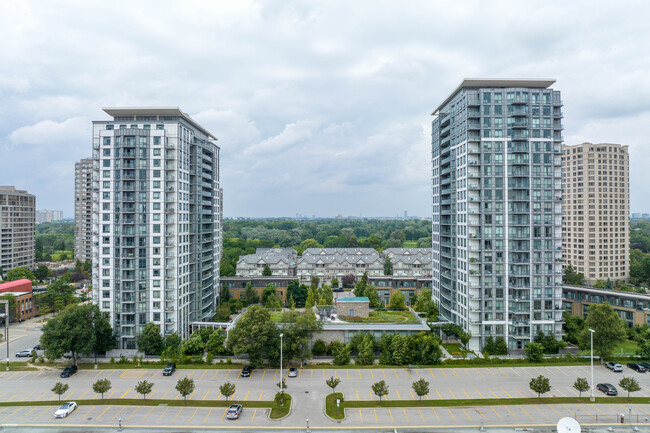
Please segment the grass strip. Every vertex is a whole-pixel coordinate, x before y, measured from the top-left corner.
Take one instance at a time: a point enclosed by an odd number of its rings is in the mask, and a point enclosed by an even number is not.
[[[469,406],[473,407],[480,406],[492,406],[496,405],[500,406],[521,405],[550,404],[592,404],[588,397],[544,397],[540,398],[514,398],[492,399],[456,399],[434,400],[354,400],[342,402],[341,405],[346,408],[369,408],[392,407],[438,407]],[[596,404],[626,404],[631,403],[644,404],[648,403],[648,397],[630,397],[629,399],[625,397],[598,397],[594,400]]]
[[[284,404],[280,406],[275,403],[273,403],[269,417],[272,419],[279,419],[285,417],[289,413],[291,406],[292,398],[290,394],[285,393],[285,399]]]
[[[326,413],[329,417],[337,420],[341,420],[345,417],[343,401],[343,393],[332,393],[326,396]],[[340,399],[341,407],[337,408],[336,403],[336,399]]]
[[[274,402],[270,401],[248,401],[234,400],[230,401],[222,400],[171,400],[149,399],[114,399],[93,399],[75,400],[77,404],[82,406],[95,405],[143,406],[156,406],[163,405],[181,407],[228,407],[232,404],[241,404],[247,408],[272,408],[276,406]],[[61,402],[57,401],[22,401],[0,402],[0,407],[10,406],[57,406],[68,400],[62,398]]]
[[[136,364],[102,363],[98,363],[98,370],[109,370],[132,369],[164,369],[168,362],[160,363],[146,363],[142,362],[139,368]],[[237,364],[233,363],[229,364],[225,363],[209,364],[177,364],[177,370],[188,370],[203,369],[207,370],[234,369],[241,369],[245,364]],[[78,363],[79,369],[90,370],[94,369],[94,363]],[[57,365],[39,364],[62,368],[66,366],[64,365],[55,364]]]

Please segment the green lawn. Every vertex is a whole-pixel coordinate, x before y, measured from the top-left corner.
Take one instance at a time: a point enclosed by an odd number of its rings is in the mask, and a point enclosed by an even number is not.
[[[279,419],[287,416],[290,410],[291,406],[292,396],[286,393],[285,402],[281,407],[274,402],[269,416],[271,419]]]
[[[614,355],[622,353],[635,353],[638,348],[638,344],[635,341],[631,340],[627,340],[619,345],[614,351]]]
[[[345,416],[343,406],[343,393],[332,393],[326,396],[326,414],[331,418],[338,420],[344,419]],[[337,409],[336,402],[337,399],[340,399],[340,407]]]
[[[56,251],[51,254],[51,257],[52,261],[60,261],[61,259],[61,255],[62,253],[66,253],[69,260],[73,259],[74,253],[74,252],[70,250],[66,250],[64,251]]]
[[[403,248],[417,248],[418,246],[418,242],[416,241],[404,241],[402,245]]]
[[[451,354],[462,354],[462,350],[459,344],[455,343],[446,343],[448,344],[443,344],[443,347]]]
[[[271,317],[271,321],[275,323],[281,323],[283,319],[284,313],[280,312],[270,312]]]
[[[341,318],[346,321],[357,323],[393,323],[412,324],[419,323],[418,319],[413,316],[410,312],[406,311],[371,311],[368,318],[356,318],[352,319],[348,318]]]

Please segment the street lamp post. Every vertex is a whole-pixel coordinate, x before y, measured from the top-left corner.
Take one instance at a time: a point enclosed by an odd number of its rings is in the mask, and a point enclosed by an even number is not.
[[[594,390],[594,383],[593,362],[593,335],[595,331],[594,330],[590,328],[589,330],[590,334],[590,348],[591,370],[591,386],[590,401],[595,401]]]
[[[283,333],[281,333],[280,336],[281,343],[280,350],[280,377],[280,391],[282,394],[283,390],[283,372],[282,374],[283,368],[283,364],[282,366],[283,358]]]
[[[0,300],[0,304],[4,304],[5,308],[5,313],[4,317],[5,327],[6,349],[6,371],[10,371],[9,360],[9,322],[10,318],[9,313],[9,300]]]

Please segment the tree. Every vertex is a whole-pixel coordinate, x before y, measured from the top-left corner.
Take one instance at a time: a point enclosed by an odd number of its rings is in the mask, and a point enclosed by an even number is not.
[[[313,343],[312,348],[312,352],[314,356],[322,356],[326,355],[327,351],[326,343],[321,339],[318,339]]]
[[[315,305],[316,301],[315,294],[315,290],[310,288],[308,291],[308,294],[305,303],[305,308],[311,308]]]
[[[333,364],[338,365],[345,365],[349,364],[350,360],[350,353],[351,351],[349,345],[343,345],[336,350],[336,351],[332,353],[334,356]]]
[[[220,386],[219,389],[221,393],[226,399],[227,401],[236,391],[236,385],[230,382],[226,382]]]
[[[269,355],[272,348],[279,348],[279,333],[276,325],[271,320],[269,311],[257,305],[253,305],[243,314],[229,334],[228,342],[228,346],[236,355],[240,355],[244,353],[248,354],[250,362],[253,366],[262,364],[263,359]]]
[[[287,386],[285,378],[281,378],[279,382],[276,383],[277,388],[283,391],[282,392],[287,389]]]
[[[429,288],[421,289],[414,302],[412,302],[413,308],[418,312],[424,312],[426,315],[426,317],[433,321],[436,321],[439,313],[438,306],[432,298],[432,290]]]
[[[368,285],[365,289],[364,294],[369,300],[369,306],[372,308],[378,308],[382,306],[383,305],[379,297],[378,291],[377,291],[376,287],[372,285]]]
[[[208,354],[212,354],[212,356],[219,356],[227,354],[227,348],[225,347],[226,333],[220,329],[215,329],[210,335],[206,344],[205,349]]]
[[[413,382],[412,387],[414,391],[418,396],[421,401],[422,396],[424,396],[428,395],[429,391],[429,382],[424,379],[425,378],[421,378],[418,380]]]
[[[261,301],[263,305],[267,305],[269,297],[273,297],[275,302],[277,299],[277,291],[275,286],[271,284],[267,284],[263,291]]]
[[[566,284],[579,286],[584,284],[584,274],[576,272],[574,268],[569,263],[564,269],[563,282]]]
[[[48,267],[44,265],[40,265],[34,272],[34,275],[37,280],[42,281],[43,281],[51,275],[51,271]]]
[[[635,378],[629,377],[623,377],[619,382],[619,386],[629,394],[627,396],[629,400],[630,394],[632,392],[640,391],[640,386],[638,382]]]
[[[622,320],[607,302],[602,304],[590,304],[587,317],[585,321],[585,329],[583,329],[581,336],[581,346],[587,348],[590,346],[590,329],[594,329],[593,342],[593,347],[594,351],[600,358],[602,363],[605,358],[609,357],[615,348],[626,339],[626,325],[623,319]]]
[[[396,309],[405,309],[405,297],[401,290],[397,290],[391,294],[389,302],[389,308]]]
[[[335,392],[335,388],[339,385],[341,381],[340,379],[333,376],[330,377],[330,378],[326,380],[326,382],[327,386],[331,388],[333,393]]]
[[[178,380],[175,388],[184,399],[187,400],[187,396],[193,393],[195,389],[195,384],[193,379],[188,377],[183,378]]]
[[[301,363],[310,358],[311,354],[309,349],[310,343],[314,334],[322,330],[322,323],[316,317],[312,311],[309,310],[302,314],[296,312],[285,314],[285,317],[288,324],[284,326],[283,331],[285,336],[284,345],[285,349],[283,353],[289,363],[292,360],[297,360]]]
[[[506,355],[508,354],[508,350],[507,345],[503,336],[501,336],[496,339],[494,349],[493,355]]]
[[[164,349],[164,340],[160,332],[160,327],[156,324],[151,322],[146,325],[141,333],[137,336],[136,342],[138,349],[148,355],[160,355]]]
[[[95,393],[100,393],[101,395],[102,401],[104,393],[108,392],[112,387],[111,381],[109,379],[105,378],[106,379],[100,379],[93,383],[92,388]]]
[[[370,365],[374,364],[375,356],[374,345],[372,337],[366,335],[363,339],[358,348],[358,355],[356,359],[355,364],[362,365]]]
[[[76,366],[78,354],[88,355],[95,352],[102,353],[114,346],[113,334],[106,314],[101,313],[96,305],[85,304],[83,305],[72,305],[67,307],[58,315],[48,320],[43,327],[43,333],[40,340],[46,355],[50,359],[59,359],[66,353],[70,352]]]
[[[350,274],[348,274],[342,277],[343,288],[350,288],[354,286],[355,282],[356,279],[354,275]]]
[[[179,350],[181,345],[182,340],[180,336],[177,332],[173,332],[175,333],[168,334],[165,338],[165,351],[169,353],[170,352],[174,352]]]
[[[614,287],[610,279],[608,278],[607,280],[604,288],[607,290],[613,290],[614,288]]]
[[[392,275],[392,267],[391,260],[389,256],[386,256],[385,262],[384,265],[384,275],[389,276],[387,275]]]
[[[359,282],[357,282],[354,291],[354,295],[358,297],[366,296],[364,295],[366,287],[368,284],[368,277],[367,272],[364,272]]]
[[[550,391],[551,389],[550,383],[548,378],[542,375],[538,375],[540,376],[530,379],[529,386],[532,391],[538,394],[538,397],[541,398],[541,395]],[[533,344],[535,343],[530,343]]]
[[[581,397],[582,392],[587,392],[590,388],[586,378],[577,378],[573,385],[574,388],[580,393],[579,396]]]
[[[203,355],[205,348],[205,344],[203,341],[199,332],[195,332],[191,334],[189,339],[185,340],[181,343],[182,353],[186,355]]]
[[[139,381],[134,388],[137,393],[143,395],[143,399],[146,399],[146,395],[150,393],[152,390],[154,385],[153,383],[146,380],[142,380],[144,381]]]
[[[247,305],[259,304],[259,297],[256,291],[252,287],[252,286],[251,282],[248,282],[246,286],[244,297],[245,300]]]
[[[389,392],[389,386],[384,382],[386,381],[382,380],[372,384],[372,389],[375,394],[379,397],[381,402],[382,397],[387,396]]]
[[[32,271],[26,267],[19,267],[17,268],[11,269],[6,273],[5,280],[6,282],[22,279],[28,279],[32,281],[36,279]]]
[[[544,351],[541,343],[532,342],[525,345],[525,351],[528,362],[532,362],[537,363],[542,361]]]
[[[64,384],[60,382],[57,382],[51,390],[54,394],[58,396],[58,400],[60,401],[61,397],[61,395],[67,392],[69,388],[69,384]]]
[[[331,281],[332,290],[333,289],[338,289],[339,287],[339,280],[335,278]]]
[[[308,294],[308,290],[306,286],[298,283],[297,281],[292,281],[288,283],[287,292],[287,297],[292,297],[296,303],[296,307],[301,308],[305,307],[305,303],[307,299]]]
[[[266,264],[264,267],[262,272],[262,276],[272,276],[272,271],[268,265]]]
[[[322,248],[322,245],[318,243],[318,241],[314,239],[308,238],[310,239],[306,239],[301,242],[297,249],[300,254],[302,254],[306,249],[311,248]]]

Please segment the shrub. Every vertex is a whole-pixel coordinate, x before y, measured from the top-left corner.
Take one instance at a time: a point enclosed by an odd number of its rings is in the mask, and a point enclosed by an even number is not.
[[[314,356],[321,356],[326,355],[327,352],[327,348],[326,343],[321,339],[319,339],[314,342],[312,349],[312,352]]]

